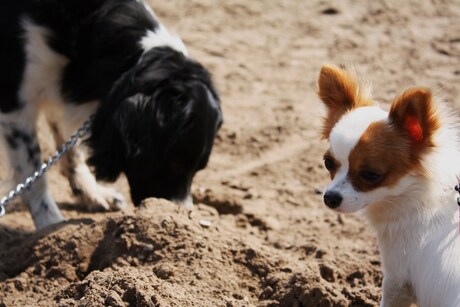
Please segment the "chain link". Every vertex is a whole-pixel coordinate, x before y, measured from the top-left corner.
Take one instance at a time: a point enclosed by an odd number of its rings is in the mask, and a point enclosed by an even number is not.
[[[13,200],[24,193],[24,191],[30,189],[33,184],[39,179],[54,165],[61,159],[64,154],[74,148],[79,139],[80,139],[87,134],[89,130],[94,117],[92,114],[75,133],[70,137],[68,141],[61,146],[60,150],[56,150],[56,152],[52,155],[34,172],[32,176],[26,178],[24,182],[20,183],[4,197],[0,199],[0,217],[5,215],[5,206],[10,205]]]

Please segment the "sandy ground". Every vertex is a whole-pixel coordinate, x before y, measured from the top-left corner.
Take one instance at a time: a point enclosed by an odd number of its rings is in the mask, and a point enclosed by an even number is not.
[[[412,85],[429,86],[459,109],[460,102],[460,2],[452,0],[412,1],[394,1],[252,0],[178,0],[166,1],[152,0],[151,4],[166,26],[181,35],[192,55],[210,69],[221,93],[225,122],[219,134],[209,167],[196,176],[193,188],[196,206],[189,212],[163,200],[148,199],[140,208],[131,208],[125,213],[88,213],[70,195],[69,187],[55,169],[50,176],[52,191],[69,222],[35,234],[29,213],[17,207],[0,220],[0,306],[377,306],[380,298],[382,277],[377,245],[368,225],[356,215],[340,216],[326,209],[322,202],[321,190],[328,183],[328,175],[321,162],[326,145],[320,138],[320,103],[315,95],[317,75],[322,64],[354,65],[359,74],[372,81],[375,98],[385,107],[397,93]],[[126,182],[122,179],[115,185],[128,196]],[[43,132],[42,139],[53,148]]]

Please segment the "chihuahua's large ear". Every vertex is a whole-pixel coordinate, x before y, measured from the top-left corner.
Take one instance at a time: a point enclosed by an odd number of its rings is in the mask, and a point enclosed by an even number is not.
[[[410,139],[413,145],[419,148],[424,148],[434,146],[432,138],[434,133],[439,129],[440,125],[439,119],[431,91],[425,88],[410,88],[397,97],[396,97],[391,106],[389,114],[390,123],[403,131]]]
[[[360,86],[353,69],[344,70],[331,65],[324,65],[321,69],[318,81],[318,95],[326,107],[327,109],[327,115],[324,119],[323,124],[323,130],[322,134],[323,138],[328,138],[332,129],[338,120],[347,112],[357,107],[375,105],[370,96],[370,91],[368,88]]]

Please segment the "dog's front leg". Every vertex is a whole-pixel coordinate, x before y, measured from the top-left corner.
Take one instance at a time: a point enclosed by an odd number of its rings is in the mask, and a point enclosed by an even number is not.
[[[96,180],[85,161],[86,157],[84,148],[76,148],[68,154],[66,162],[64,165],[64,173],[68,178],[73,194],[90,209],[119,210],[124,210],[126,207],[126,202],[122,194],[111,188],[103,186],[96,182]]]
[[[412,293],[409,286],[400,284],[390,277],[385,277],[383,281],[383,292],[380,307],[409,307],[414,301]]]
[[[85,161],[86,159],[85,149],[80,142],[73,150],[68,152],[61,162],[62,170],[63,175],[67,177],[73,193],[88,209],[92,210],[96,209],[111,210],[124,210],[126,207],[126,202],[122,194],[111,188],[100,185],[95,178]],[[70,115],[84,113],[74,111],[69,107],[65,114],[67,119],[61,122],[49,121],[56,143],[61,144],[65,142],[72,133],[74,133],[80,124],[81,120],[76,119]]]
[[[15,184],[22,182],[39,168],[42,162],[40,149],[35,130],[35,123],[34,116],[30,116],[22,110],[6,114],[2,114],[0,118],[2,135],[5,141],[5,149],[11,165],[13,167]],[[25,191],[22,198],[27,205],[32,216],[36,228],[40,229],[51,224],[57,223],[64,220],[48,189],[47,176],[43,176],[35,182],[30,189]]]

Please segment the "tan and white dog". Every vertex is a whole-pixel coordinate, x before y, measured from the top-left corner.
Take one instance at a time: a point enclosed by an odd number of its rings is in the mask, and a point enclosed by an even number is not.
[[[328,139],[330,146],[324,156],[325,167],[329,170],[332,181],[324,193],[324,202],[329,208],[342,213],[361,211],[375,230],[381,254],[384,275],[382,306],[410,306],[413,302],[423,307],[460,307],[460,245],[458,209],[454,187],[458,182],[457,177],[460,173],[460,139],[457,119],[444,103],[435,99],[429,89],[416,87],[408,89],[393,100],[389,113],[383,110],[371,99],[369,87],[359,83],[352,70],[343,70],[333,66],[324,66],[321,70],[318,82],[318,95],[328,110],[323,122],[322,138]]]

